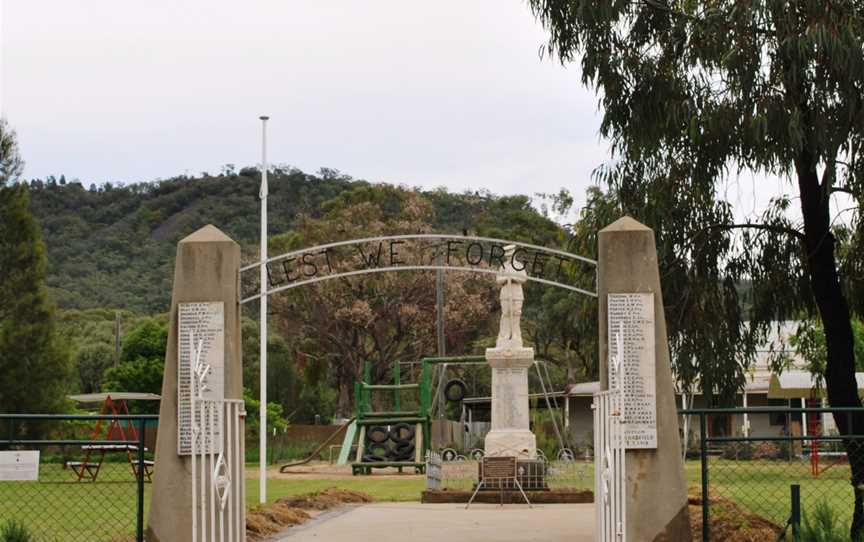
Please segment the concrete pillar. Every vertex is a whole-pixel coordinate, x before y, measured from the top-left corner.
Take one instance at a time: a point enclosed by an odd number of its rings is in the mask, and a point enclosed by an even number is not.
[[[164,370],[155,461],[155,468],[146,540],[153,542],[188,542],[191,538],[192,505],[191,488],[191,460],[189,455],[178,456],[177,412],[178,408],[178,304],[190,302],[224,302],[224,398],[229,399],[243,399],[242,370],[239,273],[240,263],[240,248],[236,243],[212,225],[208,225],[181,240],[177,247],[170,317],[170,326]]]
[[[671,371],[666,327],[654,234],[652,230],[629,217],[623,217],[599,232],[598,248],[599,338],[601,389],[608,389],[608,353],[609,335],[607,313],[607,299],[609,293],[654,293],[654,315],[656,374],[657,449],[628,450],[626,454],[626,518],[627,542],[690,542],[692,538],[690,530],[686,486],[675,400],[675,390]]]

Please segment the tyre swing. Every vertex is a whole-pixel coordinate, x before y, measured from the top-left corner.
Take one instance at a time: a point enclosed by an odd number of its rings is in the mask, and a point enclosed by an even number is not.
[[[465,397],[467,393],[467,385],[462,379],[453,379],[448,381],[444,389],[444,395],[447,400],[448,401],[456,403],[461,402]]]

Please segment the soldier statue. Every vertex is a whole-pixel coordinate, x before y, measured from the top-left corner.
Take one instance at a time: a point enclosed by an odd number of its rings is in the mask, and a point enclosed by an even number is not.
[[[496,276],[496,282],[501,285],[500,299],[501,305],[501,314],[499,334],[496,343],[496,348],[500,349],[519,348],[523,347],[521,331],[521,316],[524,297],[522,284],[527,281],[527,273],[523,268],[517,271],[514,265],[514,253],[517,245],[509,245],[504,247],[505,253],[503,264],[500,269],[503,273]]]

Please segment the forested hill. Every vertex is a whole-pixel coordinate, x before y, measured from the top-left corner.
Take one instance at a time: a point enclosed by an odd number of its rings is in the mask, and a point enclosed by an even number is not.
[[[234,173],[217,176],[181,177],[150,183],[141,183],[119,187],[108,185],[86,188],[78,182],[67,183],[63,180],[31,181],[31,209],[43,227],[49,265],[48,287],[60,308],[121,308],[144,313],[167,311],[170,300],[173,260],[177,241],[207,223],[212,223],[240,243],[246,255],[255,256],[259,227],[259,175],[257,169],[247,168]],[[317,175],[276,169],[270,176],[269,207],[271,236],[289,230],[300,212],[316,217],[323,203],[346,191],[370,184],[324,169]],[[431,218],[437,232],[455,233],[470,227],[478,215],[493,202],[502,200],[486,194],[451,194],[441,191],[423,193],[434,204],[435,216]],[[524,210],[528,205],[528,198],[516,198],[511,203]]]

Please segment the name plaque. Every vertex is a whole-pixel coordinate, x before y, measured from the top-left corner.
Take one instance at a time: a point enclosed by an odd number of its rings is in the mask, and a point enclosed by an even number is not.
[[[203,388],[200,398],[211,401],[224,399],[225,348],[224,339],[224,302],[196,302],[194,303],[180,303],[178,310],[178,438],[178,455],[190,455],[192,450],[192,418],[191,405],[193,364],[195,359],[195,349],[201,346],[200,360],[203,366],[210,366],[203,380]],[[211,413],[212,406],[202,414],[199,406],[196,418],[204,417],[204,422],[212,421],[207,417],[220,414],[219,410]],[[198,443],[197,452],[209,452],[210,444],[208,437],[208,442]],[[221,420],[212,420],[217,431],[221,430]]]
[[[654,303],[654,295],[650,293],[609,293],[608,298],[608,310],[609,362],[608,372],[610,389],[623,388],[623,396],[625,432],[625,449],[657,449],[656,370]]]
[[[38,481],[40,457],[40,451],[0,451],[0,481]]]

